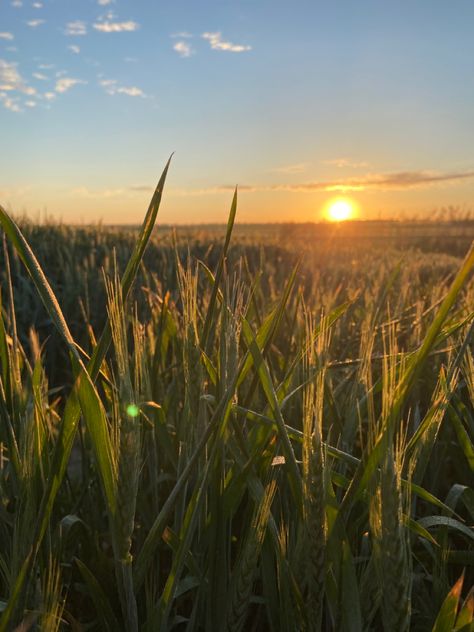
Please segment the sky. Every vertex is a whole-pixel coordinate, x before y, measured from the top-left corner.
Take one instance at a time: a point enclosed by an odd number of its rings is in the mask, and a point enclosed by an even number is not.
[[[467,0],[201,0],[0,0],[0,204],[18,216],[27,212],[33,219],[58,218],[65,222],[140,223],[153,190],[169,155],[174,153],[160,214],[160,222],[175,224],[225,222],[235,186],[239,186],[239,222],[319,221],[331,199],[344,197],[354,201],[359,218],[433,217],[450,206],[462,212],[474,210],[474,2]]]

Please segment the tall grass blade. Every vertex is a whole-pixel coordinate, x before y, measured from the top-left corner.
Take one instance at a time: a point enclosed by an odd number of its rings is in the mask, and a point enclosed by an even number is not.
[[[372,449],[365,453],[362,463],[358,469],[344,498],[341,510],[341,515],[347,515],[355,500],[368,483],[384,455],[398,419],[408,398],[410,392],[416,380],[421,373],[433,345],[445,321],[461,290],[474,266],[474,243],[468,253],[437,313],[427,332],[419,350],[410,360],[399,383],[396,396],[394,400],[386,426]]]

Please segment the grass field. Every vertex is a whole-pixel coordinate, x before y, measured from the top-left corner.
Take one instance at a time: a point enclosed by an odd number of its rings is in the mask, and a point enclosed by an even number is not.
[[[472,352],[474,304],[472,222],[428,223],[350,222],[344,225],[237,227],[231,236],[236,209],[234,197],[228,226],[159,231],[153,229],[164,183],[163,176],[141,229],[21,225],[21,231],[1,209],[0,220],[6,235],[1,258],[0,371],[0,630],[73,630],[294,631],[468,631],[474,628],[474,357]]]

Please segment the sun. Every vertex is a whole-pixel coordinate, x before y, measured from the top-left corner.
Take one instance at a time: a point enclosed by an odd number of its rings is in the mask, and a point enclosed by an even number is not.
[[[327,206],[326,215],[329,220],[335,222],[339,222],[347,220],[353,218],[355,214],[355,205],[353,201],[349,199],[345,198],[339,198],[330,201]]]

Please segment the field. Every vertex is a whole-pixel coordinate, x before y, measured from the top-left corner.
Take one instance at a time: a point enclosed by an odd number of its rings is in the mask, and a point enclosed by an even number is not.
[[[6,234],[1,257],[0,372],[0,630],[218,631],[471,631],[474,613],[474,360],[473,222],[348,222],[344,224],[235,226],[236,197],[227,227],[209,226],[177,229],[153,227],[164,179],[153,199],[143,227],[73,227],[19,222],[22,232],[1,209],[0,220]]]

